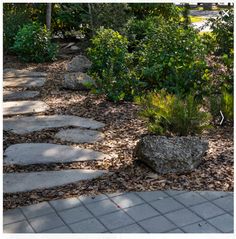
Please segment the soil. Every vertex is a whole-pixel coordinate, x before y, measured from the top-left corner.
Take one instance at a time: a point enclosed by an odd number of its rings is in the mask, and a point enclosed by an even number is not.
[[[25,69],[37,71],[44,71],[48,73],[47,83],[40,90],[40,96],[34,100],[40,99],[50,106],[50,110],[44,113],[48,115],[57,114],[66,114],[92,118],[106,124],[105,128],[102,130],[105,135],[105,139],[93,144],[77,144],[65,142],[61,142],[53,137],[60,129],[44,130],[24,135],[19,135],[4,131],[3,146],[4,150],[10,145],[18,143],[40,142],[70,145],[97,150],[112,156],[112,160],[105,160],[101,162],[82,162],[63,164],[37,165],[25,166],[4,166],[3,173],[16,172],[24,172],[50,170],[73,169],[104,169],[109,170],[112,174],[95,179],[53,188],[45,190],[35,190],[30,192],[9,194],[4,194],[4,201],[3,199],[4,210],[21,206],[33,204],[54,199],[67,198],[82,195],[92,195],[122,191],[167,190],[165,189],[198,191],[205,190],[228,191],[233,191],[234,184],[233,179],[234,172],[233,165],[233,128],[232,124],[226,124],[222,126],[216,126],[201,136],[209,141],[209,150],[202,163],[198,168],[189,173],[181,174],[174,174],[158,175],[145,165],[137,161],[133,157],[133,151],[136,144],[142,135],[147,133],[145,122],[138,116],[139,106],[131,102],[124,102],[117,104],[110,102],[103,96],[99,95],[95,95],[90,92],[80,91],[70,91],[62,89],[62,84],[63,76],[66,71],[66,65],[73,55],[71,55],[67,58],[59,59],[53,63],[31,64],[20,63],[15,56],[4,56],[4,68],[8,68]]]

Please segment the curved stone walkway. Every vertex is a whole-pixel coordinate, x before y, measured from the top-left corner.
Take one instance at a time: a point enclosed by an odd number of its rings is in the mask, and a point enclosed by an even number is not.
[[[4,227],[3,229],[4,233],[233,233],[233,193],[227,192],[214,192],[207,191],[197,192],[175,191],[153,191],[151,192],[137,192],[106,194],[99,195],[94,197],[84,196],[50,201],[5,211],[3,217]]]

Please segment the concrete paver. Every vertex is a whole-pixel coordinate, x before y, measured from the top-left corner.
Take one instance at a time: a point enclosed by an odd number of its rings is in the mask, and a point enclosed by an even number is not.
[[[81,196],[73,198],[54,200],[16,209],[14,209],[4,212],[3,220],[4,222],[4,233],[30,233],[34,232],[51,233],[233,233],[233,194],[230,192],[212,192],[156,191],[154,192],[137,192],[104,194],[92,196]],[[175,201],[178,196],[179,202]],[[179,205],[173,207],[172,204]],[[177,208],[180,204],[182,208]],[[225,201],[228,203],[221,203]]]

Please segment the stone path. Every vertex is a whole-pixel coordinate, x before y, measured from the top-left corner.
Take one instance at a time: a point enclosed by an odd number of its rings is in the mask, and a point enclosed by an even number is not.
[[[3,114],[4,116],[22,114],[29,114],[43,112],[47,111],[49,108],[49,106],[45,103],[41,101],[9,101],[3,103]]]
[[[100,141],[104,138],[104,134],[98,131],[93,130],[77,129],[69,129],[65,130],[62,130],[58,132],[55,136],[55,138],[57,138],[61,140],[62,141],[67,141],[77,143],[94,143],[98,141]]]
[[[24,192],[33,190],[38,189],[47,189],[51,187],[60,186],[84,180],[92,179],[102,175],[107,172],[103,170],[86,170],[74,169],[72,170],[50,171],[35,172],[25,173],[13,173],[3,174],[3,193],[9,193]]]
[[[44,85],[46,79],[41,77],[22,77],[18,78],[4,78],[3,83],[3,87],[20,87],[29,88],[40,87]]]
[[[39,116],[21,117],[17,117],[5,118],[4,121],[3,126],[4,130],[9,131],[11,131],[17,134],[24,134],[44,129],[57,128],[61,127],[70,126],[85,128],[90,129],[98,129],[103,127],[106,126],[102,123],[92,119],[79,117],[70,115],[51,115],[49,116]]]
[[[4,101],[11,100],[23,100],[31,98],[34,98],[38,96],[39,94],[39,92],[37,91],[17,91],[17,92],[5,90],[3,92],[3,99]]]
[[[109,159],[109,156],[100,152],[89,149],[82,149],[82,148],[63,145],[52,144],[46,143],[25,143],[21,144],[16,144],[12,145],[5,150],[4,155],[5,156],[4,161],[5,165],[14,164],[21,165],[40,164],[59,163],[63,163],[83,161],[100,160]]]
[[[3,78],[9,78],[26,77],[46,77],[47,75],[47,73],[43,72],[38,72],[23,70],[19,70],[11,68],[7,68],[3,70]]]
[[[155,191],[151,192],[137,192],[106,194],[100,195],[94,197],[84,196],[50,201],[6,211],[4,212],[3,219],[4,225],[3,229],[4,233],[233,233],[233,193],[227,192],[212,192],[208,191],[196,192],[174,191]]]

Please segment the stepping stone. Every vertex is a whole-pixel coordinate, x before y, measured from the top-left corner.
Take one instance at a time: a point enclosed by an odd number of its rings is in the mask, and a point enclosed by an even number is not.
[[[4,78],[3,83],[3,87],[23,87],[28,88],[39,87],[43,86],[46,80],[46,78],[42,77],[21,77],[19,78]]]
[[[4,161],[7,165],[12,164],[22,165],[39,164],[60,163],[64,163],[84,161],[100,160],[109,159],[111,156],[104,154],[100,152],[89,149],[84,149],[70,146],[53,144],[45,143],[23,143],[19,144],[12,145],[5,150],[4,155],[5,156]]]
[[[9,173],[3,175],[3,193],[11,193],[24,192],[39,189],[47,189],[53,187],[60,186],[85,180],[96,178],[108,172],[104,170],[89,170],[79,169],[77,170],[72,170],[50,171],[35,172],[25,173]]]
[[[49,108],[49,106],[45,103],[41,101],[11,101],[7,102],[4,102],[3,105],[3,114],[4,116],[9,115],[23,114],[32,113],[44,112],[48,110]]]
[[[46,77],[47,75],[47,73],[43,72],[36,72],[24,70],[19,70],[11,68],[7,68],[3,70],[3,78],[9,78],[26,77]]]
[[[39,92],[37,91],[26,91],[20,92],[22,91],[16,92],[4,90],[3,93],[3,99],[4,101],[9,100],[22,100],[30,98],[34,98],[39,95]]]
[[[97,129],[101,128],[105,126],[106,125],[102,123],[92,119],[79,117],[70,115],[53,115],[49,116],[43,116],[15,117],[4,119],[3,128],[7,131],[11,131],[17,134],[24,134],[45,129],[56,128],[60,127],[71,126],[92,129]]]
[[[62,130],[58,132],[55,136],[57,138],[63,141],[65,141],[77,143],[93,143],[101,140],[104,138],[104,134],[98,131],[93,130],[77,129],[68,129],[66,130]]]

